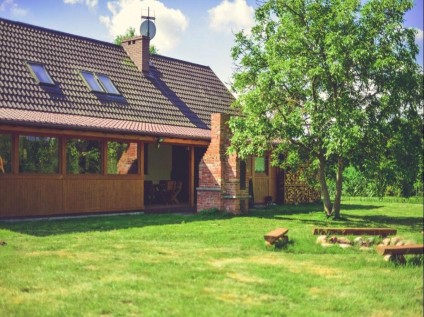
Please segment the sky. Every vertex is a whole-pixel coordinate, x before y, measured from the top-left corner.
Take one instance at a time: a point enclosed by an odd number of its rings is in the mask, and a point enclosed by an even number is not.
[[[108,42],[112,42],[116,35],[123,34],[130,27],[134,27],[138,35],[142,15],[146,15],[149,6],[151,15],[155,15],[156,34],[151,43],[159,50],[159,54],[212,67],[211,68],[228,87],[231,81],[231,75],[235,68],[230,51],[234,44],[234,34],[242,30],[248,31],[254,24],[254,11],[257,6],[257,0],[79,0],[0,0],[0,17],[9,19]],[[414,8],[406,13],[404,26],[417,28],[416,42],[421,50],[416,62],[423,66],[423,0],[414,0]]]

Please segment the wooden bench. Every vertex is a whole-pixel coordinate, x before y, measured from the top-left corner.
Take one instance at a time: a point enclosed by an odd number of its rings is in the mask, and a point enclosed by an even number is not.
[[[390,256],[386,259],[402,263],[405,263],[405,260],[404,255],[409,254],[423,254],[424,249],[424,245],[422,243],[421,245],[417,244],[413,244],[411,245],[393,246],[389,246],[381,245],[377,246],[377,253],[383,256]]]
[[[288,236],[286,236],[288,229],[284,228],[278,228],[264,235],[264,239],[265,239],[267,245],[271,245],[275,243],[279,240],[285,240],[286,243],[288,240]]]
[[[377,235],[383,237],[385,237],[389,235],[396,235],[397,231],[396,229],[384,228],[314,228],[313,230],[313,234],[316,235],[328,235],[332,234],[337,235]]]

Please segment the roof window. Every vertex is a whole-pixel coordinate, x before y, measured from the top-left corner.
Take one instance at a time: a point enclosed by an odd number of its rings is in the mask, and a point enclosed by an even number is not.
[[[81,74],[83,77],[86,83],[92,91],[101,92],[105,92],[104,90],[95,76],[94,73],[89,72],[85,71],[82,71]]]
[[[101,84],[106,91],[107,93],[119,95],[120,94],[119,92],[113,83],[108,76],[101,74],[96,74]]]
[[[44,65],[36,63],[30,63],[32,62],[28,63],[28,64],[30,68],[31,72],[35,78],[38,82],[39,83],[52,85],[56,85],[55,84],[50,76],[46,70],[44,66]]]
[[[120,95],[119,91],[117,89],[113,83],[107,75],[89,72],[87,71],[81,71],[81,73],[86,83],[92,91],[99,92],[104,92],[109,94]]]

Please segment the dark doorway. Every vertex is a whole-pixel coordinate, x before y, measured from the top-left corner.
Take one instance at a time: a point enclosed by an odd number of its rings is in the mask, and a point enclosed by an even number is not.
[[[179,202],[184,203],[188,203],[189,183],[189,152],[190,148],[186,146],[172,146],[172,163],[171,180],[178,181],[182,182],[182,187],[181,191],[178,196]]]

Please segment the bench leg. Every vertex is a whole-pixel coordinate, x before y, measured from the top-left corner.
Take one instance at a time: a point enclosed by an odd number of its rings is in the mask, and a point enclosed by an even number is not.
[[[285,235],[280,238],[275,242],[275,246],[278,248],[281,248],[287,245],[288,243],[288,238],[289,240],[288,236]]]
[[[404,256],[402,255],[387,255],[384,257],[385,261],[388,261],[399,264],[405,264],[406,262],[406,260]]]

